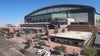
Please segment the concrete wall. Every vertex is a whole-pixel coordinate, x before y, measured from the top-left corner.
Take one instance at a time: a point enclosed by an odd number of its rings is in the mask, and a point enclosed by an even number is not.
[[[48,31],[48,35],[53,34],[54,34],[54,29],[49,29]]]
[[[64,32],[67,32],[68,30],[68,28],[64,28]]]
[[[62,31],[62,29],[58,29],[58,33],[61,33]]]
[[[54,29],[49,29],[48,31],[48,35],[53,34],[54,34]],[[63,29],[59,28],[61,29],[58,29],[58,33],[62,33]],[[68,28],[64,28],[64,32],[67,32],[68,30]]]
[[[100,29],[100,23],[95,23],[95,26]]]
[[[14,28],[9,28],[9,32],[14,32]]]

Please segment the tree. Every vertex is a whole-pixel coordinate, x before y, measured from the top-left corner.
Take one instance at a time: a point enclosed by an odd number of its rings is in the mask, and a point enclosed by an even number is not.
[[[83,47],[83,55],[86,56],[95,56],[96,52],[96,49],[91,47]]]
[[[21,32],[17,32],[16,35],[18,37],[20,37],[22,33]]]
[[[0,35],[4,36],[6,33],[5,31],[1,30],[0,31]]]
[[[24,29],[25,34],[29,34],[31,32],[27,29]]]
[[[58,46],[54,47],[54,49],[55,51],[64,53],[66,51],[66,47],[62,45],[63,46]]]
[[[100,56],[100,48],[98,48],[97,51],[96,56]]]
[[[62,45],[61,47],[61,51],[64,52],[66,52],[66,47]]]
[[[61,50],[60,46],[56,46],[55,48],[54,46],[54,50],[58,52],[62,51]]]
[[[31,44],[32,44],[32,40],[31,39],[26,37],[26,42],[23,42],[24,45],[25,43],[24,49],[26,49],[30,48]]]
[[[32,44],[32,40],[31,39],[26,37],[26,43],[31,44]]]
[[[94,26],[92,30],[93,35],[97,35],[96,34],[98,31],[96,27]]]
[[[8,38],[12,38],[14,35],[15,34],[11,32],[7,32],[6,34]]]
[[[36,36],[39,42],[39,40],[43,40],[42,39],[41,37],[38,33]]]
[[[41,47],[42,46],[46,44],[45,43],[43,40],[39,40],[38,43]]]

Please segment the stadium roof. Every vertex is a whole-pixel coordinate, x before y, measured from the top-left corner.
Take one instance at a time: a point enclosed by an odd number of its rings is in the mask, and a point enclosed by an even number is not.
[[[60,5],[55,5],[42,8],[32,12],[27,15],[26,16],[34,14],[35,15],[39,14],[37,13],[48,9],[52,10],[50,9],[52,8],[57,8],[62,7],[66,9],[67,10],[69,10],[65,8],[74,9],[72,8],[80,9],[78,8],[86,10],[84,9],[91,9],[95,10],[95,8],[91,6],[83,5],[71,4],[62,4]],[[55,9],[56,12],[57,9]],[[53,9],[53,10],[54,10],[54,9]]]

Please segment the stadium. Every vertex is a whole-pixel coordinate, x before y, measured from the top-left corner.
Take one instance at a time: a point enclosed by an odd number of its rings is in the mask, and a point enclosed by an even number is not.
[[[100,27],[100,14],[96,12],[95,8],[91,6],[84,5],[68,4],[64,4],[60,5],[55,5],[42,8],[39,9],[30,13],[24,17],[24,22],[26,23],[22,24],[21,25],[22,30],[23,28],[26,29],[24,28],[29,29],[33,29],[33,32],[37,32],[35,33],[41,36],[44,36],[45,35],[51,39],[50,41],[54,43],[51,44],[49,43],[52,48],[52,45],[55,45],[59,43],[61,44],[65,44],[66,45],[67,43],[67,50],[70,49],[71,49],[73,50],[69,50],[72,51],[74,50],[72,49],[76,49],[77,49],[77,51],[77,52],[80,51],[80,48],[74,48],[76,47],[80,47],[87,46],[91,45],[91,44],[93,41],[93,37],[91,37],[92,35],[93,27],[95,26]],[[71,45],[71,48],[70,47]]]
[[[49,23],[55,19],[57,18],[66,19],[67,20],[69,18],[73,18],[75,22],[83,22],[93,25],[94,24],[95,12],[95,8],[94,8],[90,6],[80,5],[71,4],[69,5],[58,5],[50,6],[43,8],[37,10],[32,12],[29,14],[25,16],[25,23],[43,23],[41,22],[45,23],[43,22]]]
[[[87,26],[86,26],[88,30],[85,30],[86,31],[91,31],[90,28],[89,30],[88,27],[89,26],[93,26],[95,25],[99,26],[100,24],[99,25],[100,21],[100,14],[98,13],[96,13],[95,8],[91,6],[83,5],[69,4],[64,4],[60,5],[55,5],[42,8],[39,9],[28,14],[24,17],[24,20],[25,24],[21,24],[21,27],[42,27],[46,29],[58,29],[63,28],[63,30],[65,30],[64,28],[68,27],[71,28],[73,27],[71,27],[68,26],[70,25],[72,26],[73,23],[74,25],[77,24],[85,25],[83,24],[87,25]],[[82,31],[85,31],[83,30],[84,27],[82,26]],[[67,29],[70,30],[74,30],[72,29]],[[78,27],[74,27],[73,28],[77,28]],[[78,31],[80,31],[79,28]]]

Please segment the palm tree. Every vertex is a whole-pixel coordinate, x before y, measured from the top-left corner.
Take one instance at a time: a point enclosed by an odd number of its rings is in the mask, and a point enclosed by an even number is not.
[[[95,56],[96,54],[96,49],[92,47],[83,47],[83,55],[86,56]]]
[[[32,40],[30,38],[26,38],[26,42],[23,42],[24,45],[25,43],[24,49],[26,49],[30,48],[31,44],[32,44]]]
[[[30,38],[26,38],[26,43],[31,44],[32,44],[32,40]]]
[[[94,26],[92,30],[92,34],[95,35],[96,35],[96,34],[98,31],[96,27]]]

